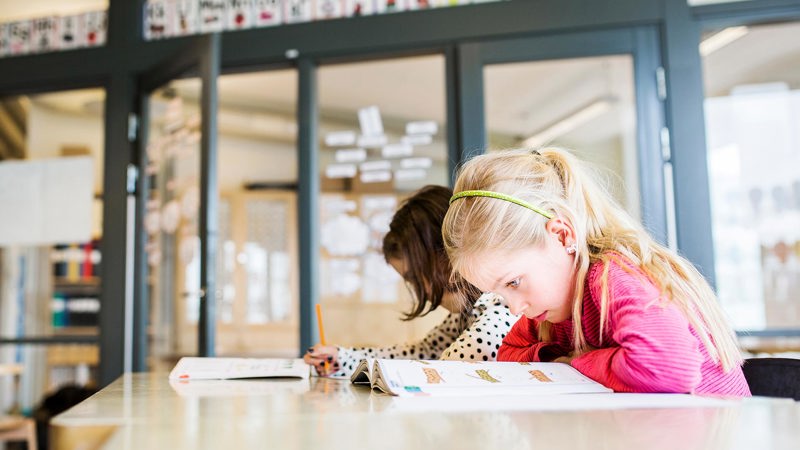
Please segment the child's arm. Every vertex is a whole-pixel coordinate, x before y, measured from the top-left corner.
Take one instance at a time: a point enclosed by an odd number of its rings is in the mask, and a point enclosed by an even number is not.
[[[490,361],[497,360],[497,353],[503,339],[510,330],[513,324],[518,320],[517,316],[512,315],[500,297],[486,294],[477,300],[473,312],[473,317],[477,317],[472,323],[441,355],[441,360]]]
[[[519,362],[536,361],[551,361],[560,356],[566,356],[569,352],[554,342],[540,342],[538,339],[538,330],[535,321],[523,316],[514,325],[503,341],[498,353],[497,361],[515,361]]]
[[[412,343],[401,344],[385,347],[366,347],[354,348],[340,347],[336,360],[338,361],[340,370],[333,375],[337,376],[349,376],[357,366],[360,360],[366,358],[409,359],[439,359],[444,350],[448,348],[456,339],[461,328],[459,324],[460,318],[458,314],[449,314],[444,321],[430,331],[422,340]]]
[[[609,320],[607,326],[617,346],[591,351],[573,359],[571,364],[581,372],[616,391],[625,392],[670,392],[687,393],[692,392],[701,380],[701,366],[703,359],[699,340],[694,336],[684,315],[675,306],[663,306],[654,301],[659,295],[654,285],[642,276],[634,275],[612,262],[609,272]],[[589,279],[592,299],[600,299],[599,283],[594,283]]]

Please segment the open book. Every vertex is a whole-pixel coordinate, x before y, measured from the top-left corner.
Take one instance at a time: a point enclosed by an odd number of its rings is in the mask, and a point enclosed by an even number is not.
[[[529,362],[483,362],[420,360],[375,359],[362,361],[351,377],[351,382],[358,384],[369,384],[372,388],[388,394],[400,396],[452,396],[537,394],[541,395],[571,393],[607,393],[613,391],[590,379],[569,365],[561,363]]]
[[[169,375],[169,379],[174,380],[242,379],[247,378],[293,378],[308,379],[310,368],[302,359],[243,358],[191,357],[182,357]]]

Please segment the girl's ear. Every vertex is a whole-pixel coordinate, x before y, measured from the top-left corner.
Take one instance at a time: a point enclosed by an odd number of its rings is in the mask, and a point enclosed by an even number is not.
[[[568,247],[576,242],[574,230],[570,222],[563,218],[559,217],[552,218],[546,224],[546,231],[555,235],[559,241],[564,247]]]

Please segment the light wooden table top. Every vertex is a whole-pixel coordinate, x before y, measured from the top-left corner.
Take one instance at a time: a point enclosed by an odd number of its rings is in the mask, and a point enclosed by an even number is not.
[[[791,400],[759,398],[730,401],[689,396],[629,394],[579,394],[541,397],[530,396],[463,398],[399,398],[373,393],[366,387],[354,386],[346,381],[314,378],[300,381],[272,380],[196,381],[171,385],[164,373],[126,374],[92,397],[52,420],[53,449],[95,448],[110,449],[245,449],[254,448],[331,450],[342,449],[482,449],[561,449],[800,449],[800,404]]]

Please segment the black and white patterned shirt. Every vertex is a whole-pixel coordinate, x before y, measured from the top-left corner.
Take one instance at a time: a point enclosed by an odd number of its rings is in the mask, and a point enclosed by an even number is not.
[[[490,293],[486,293],[476,300],[470,317],[465,320],[459,313],[450,313],[439,325],[434,328],[421,340],[414,343],[400,344],[383,348],[373,348],[363,347],[355,348],[339,347],[337,358],[341,369],[331,376],[336,377],[349,377],[361,359],[370,358],[401,359],[429,359],[483,361],[496,361],[497,352],[503,339],[519,317],[512,315],[502,298]]]

